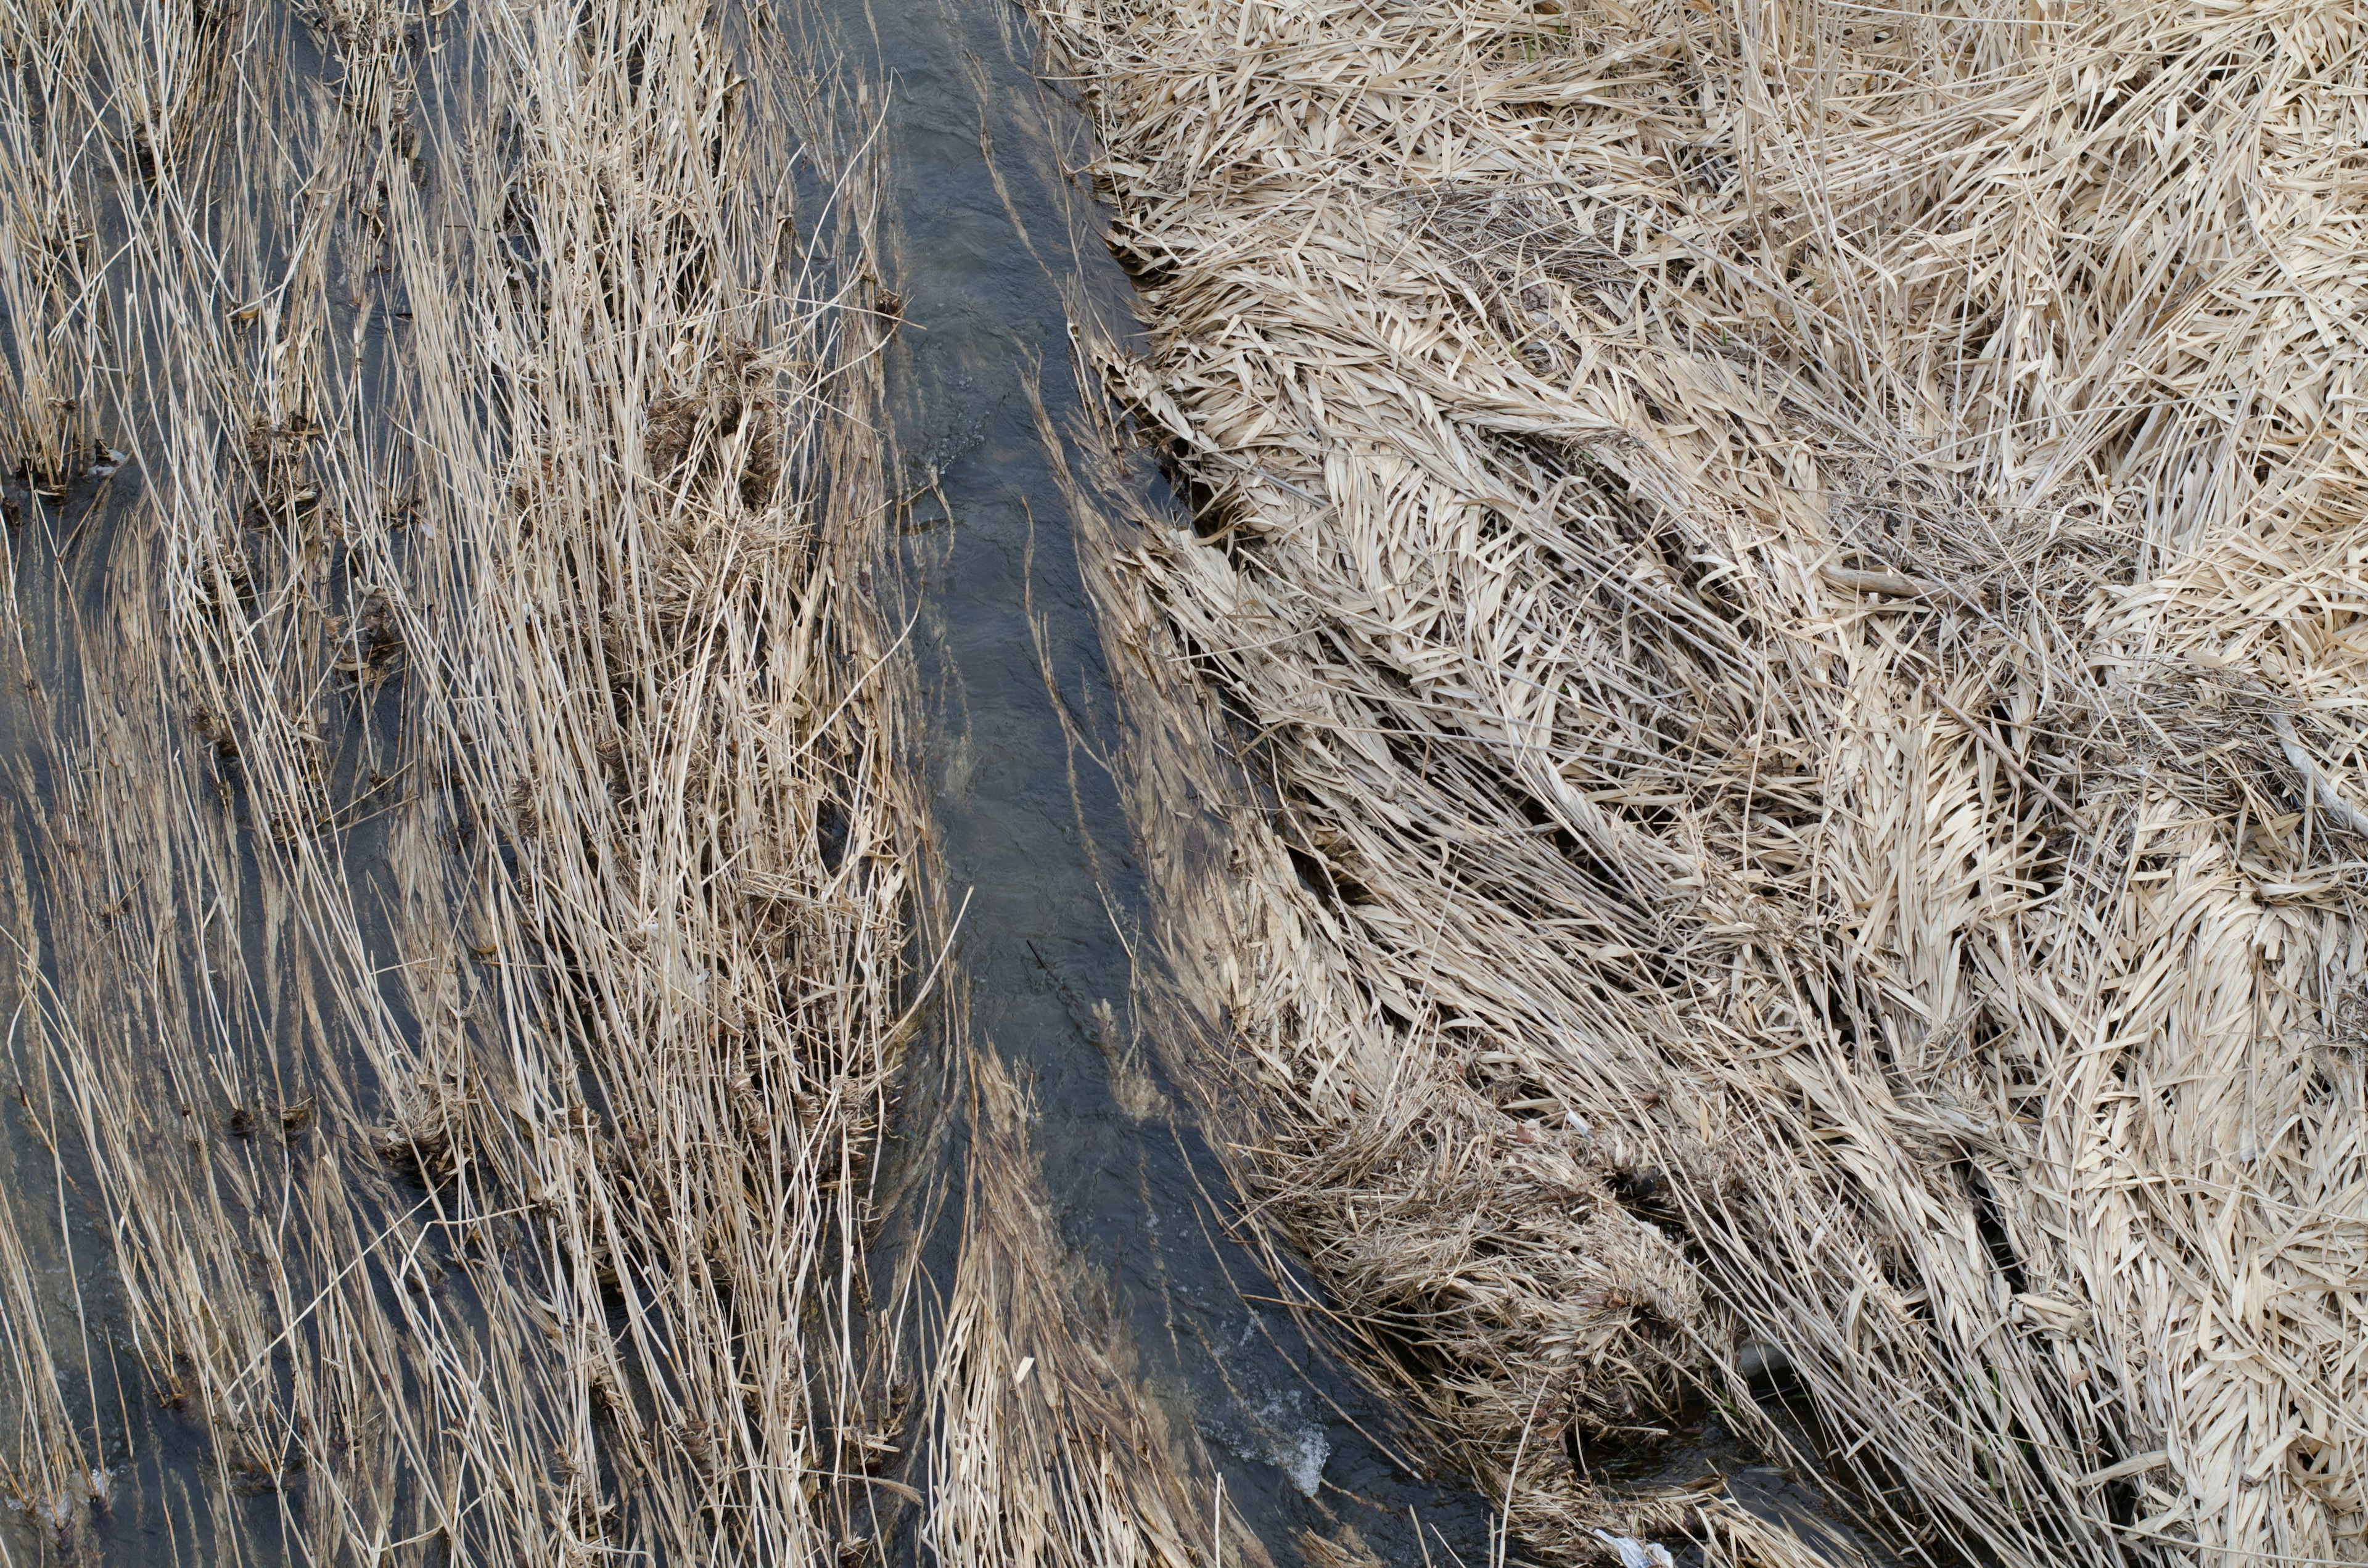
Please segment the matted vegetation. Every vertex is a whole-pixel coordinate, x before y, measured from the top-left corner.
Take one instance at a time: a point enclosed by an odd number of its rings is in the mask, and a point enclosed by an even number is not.
[[[1820,1459],[1902,1550],[2010,1564],[2368,1562],[2363,1312],[2362,846],[2368,846],[2368,577],[2357,410],[2365,40],[2348,5],[2138,6],[1304,0],[1037,1],[1101,127],[1121,247],[1144,281],[1149,347],[1099,364],[1187,482],[1196,528],[1111,538],[1101,589],[1113,637],[1137,653],[1133,777],[1167,895],[1167,951],[1210,1029],[1190,1069],[1235,1142],[1251,1212],[1304,1247],[1382,1378],[1543,1551],[1575,1561],[1610,1553],[1598,1529],[1690,1529],[1742,1561],[1786,1547],[1715,1534],[1680,1498],[1623,1490],[1602,1469],[1702,1397],[1751,1424],[1750,1381],[1778,1370],[1815,1408]],[[1228,864],[1197,859],[1172,832],[1194,790],[1234,801]],[[1239,764],[1161,744],[1195,708],[1236,737]]]

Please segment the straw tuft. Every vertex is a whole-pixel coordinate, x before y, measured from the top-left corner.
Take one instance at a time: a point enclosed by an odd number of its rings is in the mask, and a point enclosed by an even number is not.
[[[1637,1445],[1693,1396],[1752,1422],[1751,1382],[1780,1368],[1817,1415],[1806,1442],[1901,1549],[2010,1563],[2359,1562],[2368,1552],[2359,1206],[2368,1141],[2357,1025],[2368,778],[2362,449],[2346,410],[2356,352],[2362,32],[2348,5],[2059,6],[1047,0],[1033,7],[1088,95],[1150,334],[1140,354],[1085,335],[1097,370],[1183,479],[1195,526],[1111,532],[1096,588],[1136,686],[1133,774],[1171,960],[1202,1033],[1183,1074],[1234,1137],[1245,1195],[1316,1264],[1367,1359],[1540,1547],[1584,1562],[1633,1507],[1707,1540],[1706,1527],[1604,1480],[1594,1445]],[[1212,799],[1233,840],[1222,871],[1197,860],[1172,802]],[[1167,735],[1202,724],[1232,737],[1231,756],[1195,755]]]

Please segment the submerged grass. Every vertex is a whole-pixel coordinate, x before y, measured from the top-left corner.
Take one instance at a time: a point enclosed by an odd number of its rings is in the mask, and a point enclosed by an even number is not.
[[[882,99],[837,61],[819,16],[662,0],[283,8],[73,2],[0,10],[0,335],[12,362],[0,433],[11,472],[5,733],[22,743],[0,795],[16,1106],[0,1147],[0,1483],[46,1559],[107,1551],[84,1519],[112,1508],[201,1561],[860,1563],[920,1550],[947,1568],[1173,1568],[1258,1555],[1145,1400],[1045,1208],[1019,1090],[938,996],[951,933],[930,862],[894,557],[882,353],[901,312],[877,244]],[[928,1298],[911,1236],[876,1300],[867,1243],[930,1181],[930,1117],[896,1119],[904,1058],[925,1020],[972,1100],[973,1163],[947,1293]],[[142,1449],[176,1426],[196,1437],[202,1476],[171,1475]],[[883,1172],[892,1124],[918,1143]]]
[[[1045,1202],[1028,1125],[1036,1116],[1028,1094],[1002,1062],[980,1051],[966,1070],[972,1131],[960,1258],[931,1346],[928,1471],[933,1478],[918,1539],[930,1559],[945,1568],[1194,1568],[1195,1564],[1267,1561],[1216,1496],[1195,1500],[1183,1479],[1202,1470],[1140,1391],[1121,1328],[1085,1311],[1092,1282],[1081,1277]]]
[[[880,1481],[912,1387],[862,1262],[891,1080],[922,997],[929,917],[916,807],[903,783],[906,671],[875,584],[885,526],[873,190],[867,97],[782,17],[657,0],[407,9],[131,6],[91,1],[0,17],[2,151],[48,181],[7,189],[8,460],[40,484],[25,537],[57,543],[57,517],[108,517],[100,597],[35,700],[62,733],[14,781],[15,1067],[30,1126],[54,1148],[59,1204],[97,1222],[150,1390],[199,1425],[210,1446],[212,1552],[382,1562],[862,1561],[894,1511]],[[4,1480],[43,1528],[67,1536],[137,1434],[81,1405],[51,1362],[69,1334],[12,1273],[0,1296],[21,1437]],[[85,474],[100,431],[132,452],[138,485]],[[40,1233],[19,1199],[0,1228],[0,1270]]]
[[[1748,1394],[1777,1374],[1809,1400],[1821,1460],[1896,1547],[1942,1562],[2241,1564],[2368,1562],[2361,1192],[2368,1179],[2360,903],[2368,832],[2363,448],[2355,426],[2364,38],[2350,6],[1613,4],[1043,0],[1033,7],[1089,98],[1152,338],[1140,357],[1096,348],[1110,384],[1178,465],[1196,528],[1110,535],[1099,585],[1113,637],[1136,653],[1135,792],[1167,895],[1167,954],[1210,1027],[1193,1062],[1258,1218],[1304,1247],[1385,1381],[1543,1552],[1609,1558],[1602,1534],[1680,1529],[1736,1562],[1799,1550],[1603,1471],[1704,1397],[1781,1449]],[[1165,841],[1191,790],[1233,801],[1230,863],[1202,868]],[[1237,738],[1233,759],[1173,743],[1197,721]]]

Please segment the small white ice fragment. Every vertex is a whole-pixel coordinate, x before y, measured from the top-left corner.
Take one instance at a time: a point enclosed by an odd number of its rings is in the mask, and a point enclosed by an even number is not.
[[[1612,1535],[1598,1528],[1593,1533],[1618,1554],[1622,1568],[1674,1568],[1674,1559],[1666,1548],[1656,1543],[1644,1543],[1633,1538]]]
[[[1329,1456],[1329,1442],[1318,1428],[1311,1426],[1301,1429],[1278,1447],[1271,1457],[1304,1495],[1312,1499],[1316,1495],[1321,1483],[1324,1467]]]

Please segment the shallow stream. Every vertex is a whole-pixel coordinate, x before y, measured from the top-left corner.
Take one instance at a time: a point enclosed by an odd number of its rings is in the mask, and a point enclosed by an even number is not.
[[[1383,1420],[1296,1332],[1288,1314],[1241,1299],[1271,1292],[1250,1252],[1223,1239],[1224,1177],[1134,1030],[1131,949],[1142,954],[1140,878],[1121,800],[1091,750],[1116,736],[1100,645],[1032,398],[1062,426],[1076,398],[1062,288],[1087,290],[1121,320],[1130,284],[1093,233],[1099,215],[1080,168],[1090,150],[1081,112],[1034,74],[1024,20],[1001,0],[890,0],[848,10],[851,37],[873,39],[887,77],[893,243],[906,320],[892,370],[905,491],[933,493],[913,517],[923,683],[933,706],[928,782],[952,901],[969,900],[956,948],[976,1034],[1033,1088],[1049,1199],[1088,1276],[1097,1277],[1173,1427],[1197,1431],[1223,1478],[1225,1505],[1281,1562],[1293,1561],[1300,1531],[1337,1536],[1344,1523],[1391,1562],[1484,1561],[1490,1512],[1461,1487],[1423,1483],[1365,1433]]]

